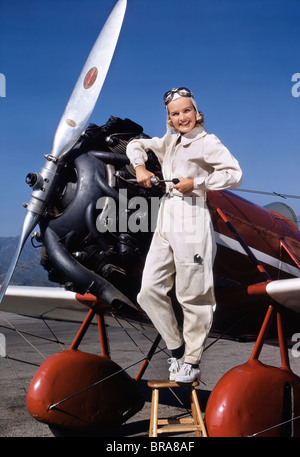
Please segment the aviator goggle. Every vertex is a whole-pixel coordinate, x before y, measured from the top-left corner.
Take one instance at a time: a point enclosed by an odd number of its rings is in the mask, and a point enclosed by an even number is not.
[[[164,104],[167,105],[171,102],[176,92],[179,96],[186,97],[192,97],[193,99],[193,95],[191,91],[185,87],[181,87],[179,88],[174,88],[169,91],[166,92],[163,97]]]

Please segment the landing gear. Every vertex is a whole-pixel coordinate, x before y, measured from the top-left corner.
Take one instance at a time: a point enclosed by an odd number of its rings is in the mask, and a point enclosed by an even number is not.
[[[122,424],[144,407],[144,399],[137,381],[128,376],[122,368],[110,359],[108,342],[102,309],[104,305],[93,296],[82,296],[82,300],[91,307],[84,322],[69,349],[52,355],[41,365],[30,384],[27,396],[27,408],[29,412],[36,420],[46,423],[51,426],[69,430],[89,431]],[[78,348],[96,313],[97,315],[101,351],[101,355],[97,355],[81,352]]]
[[[209,436],[214,437],[264,436],[262,437],[300,436],[300,421],[295,419],[300,416],[300,378],[293,373],[290,368],[286,343],[283,332],[281,315],[277,310],[277,321],[278,337],[282,367],[278,368],[261,363],[258,359],[273,317],[276,312],[274,307],[270,305],[252,353],[249,360],[244,364],[233,368],[222,377],[214,388],[209,398],[205,412],[206,424]]]

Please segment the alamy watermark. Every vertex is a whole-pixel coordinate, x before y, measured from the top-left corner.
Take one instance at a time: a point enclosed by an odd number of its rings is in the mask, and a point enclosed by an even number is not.
[[[300,96],[300,73],[294,73],[291,78],[292,82],[295,82],[295,84],[293,85],[291,90],[292,96],[296,98]]]
[[[293,333],[291,340],[292,342],[296,342],[292,347],[292,348],[291,352],[293,357],[298,358],[296,357],[300,357],[300,333],[295,333],[294,335]]]
[[[0,97],[6,97],[6,79],[4,74],[0,73]]]
[[[0,357],[6,357],[6,340],[5,335],[4,335],[0,333]]]
[[[118,195],[118,204],[114,197],[105,196],[98,199],[96,208],[102,210],[97,218],[96,223],[97,230],[101,233],[109,232],[113,233],[116,232],[125,233],[129,231],[133,233],[142,232],[154,232],[157,224],[159,209],[161,204],[165,205],[163,221],[160,221],[165,233],[171,232],[184,235],[187,243],[199,242],[203,238],[204,230],[204,201],[203,197],[186,196],[182,197],[177,196],[171,197],[152,197],[148,199],[137,195],[127,200],[127,189],[121,189]],[[166,204],[168,200],[171,200],[171,204]]]

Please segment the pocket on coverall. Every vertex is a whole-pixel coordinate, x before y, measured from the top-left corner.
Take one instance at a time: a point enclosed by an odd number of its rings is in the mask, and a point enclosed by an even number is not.
[[[204,291],[204,268],[203,264],[191,263],[177,263],[176,268],[176,292],[179,300],[185,299],[183,301],[193,304],[197,304],[198,297],[202,295]]]

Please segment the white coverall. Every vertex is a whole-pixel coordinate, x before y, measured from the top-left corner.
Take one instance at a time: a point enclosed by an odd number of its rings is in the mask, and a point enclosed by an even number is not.
[[[166,194],[163,198],[159,210],[157,224],[144,267],[141,290],[138,296],[138,302],[145,311],[164,340],[169,350],[178,349],[185,342],[184,362],[195,364],[199,363],[207,336],[211,327],[215,302],[213,278],[213,266],[216,250],[210,214],[205,202],[206,191],[227,189],[240,186],[242,173],[237,161],[215,135],[208,134],[203,127],[197,126],[185,135],[167,133],[163,138],[135,139],[127,145],[127,154],[133,166],[144,165],[147,159],[146,151],[151,150],[155,153],[161,165],[164,179],[169,180],[175,178],[194,178],[194,191],[189,195],[183,195],[174,188],[172,183],[166,183]],[[180,334],[172,304],[168,293],[174,285],[174,278],[177,299],[183,309],[183,341]]]

